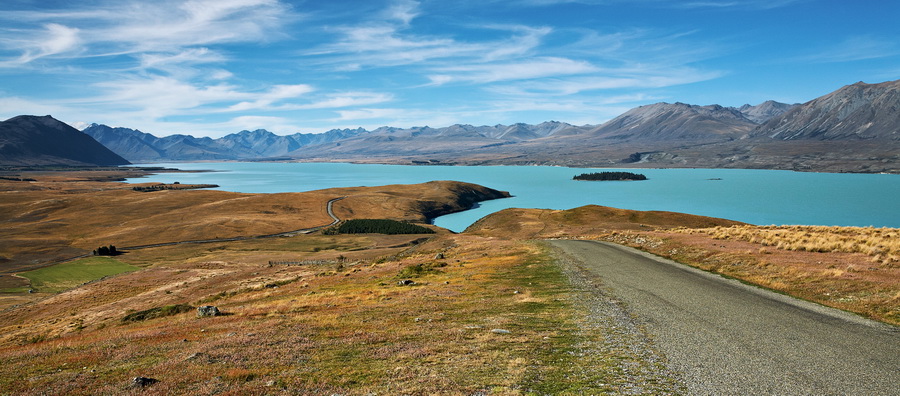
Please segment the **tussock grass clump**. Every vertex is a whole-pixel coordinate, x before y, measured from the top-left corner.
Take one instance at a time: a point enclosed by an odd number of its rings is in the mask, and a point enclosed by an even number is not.
[[[397,278],[414,278],[433,273],[437,273],[441,272],[435,268],[446,267],[446,263],[420,263],[411,265],[404,268],[398,273]]]
[[[740,240],[791,251],[857,253],[870,256],[872,261],[887,266],[896,266],[900,259],[900,230],[893,228],[812,226],[732,226],[706,229],[681,230],[684,232],[700,232],[721,240]]]
[[[131,313],[123,317],[121,321],[124,322],[137,322],[157,318],[170,316],[194,310],[194,307],[186,304],[177,304],[173,305],[168,305]]]

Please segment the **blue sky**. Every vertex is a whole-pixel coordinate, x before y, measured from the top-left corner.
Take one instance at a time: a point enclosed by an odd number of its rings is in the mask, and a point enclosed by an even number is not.
[[[631,108],[660,101],[733,106],[770,100],[801,103],[858,81],[873,83],[900,79],[900,1],[748,0],[423,0],[312,1],[246,0],[145,1],[141,0],[4,0],[0,8],[0,120],[21,114],[50,115],[76,126],[93,122],[135,128],[160,136],[178,133],[217,137],[242,130],[262,128],[278,133],[323,132],[332,128],[442,126],[460,123],[487,125],[554,120],[578,124],[599,124]]]

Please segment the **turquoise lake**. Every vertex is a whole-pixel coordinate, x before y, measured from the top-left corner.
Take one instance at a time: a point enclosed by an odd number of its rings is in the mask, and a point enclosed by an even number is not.
[[[433,180],[453,180],[474,183],[512,193],[513,198],[488,201],[471,210],[441,217],[433,221],[436,225],[459,232],[483,216],[509,207],[528,208],[567,209],[592,204],[638,210],[662,210],[725,218],[759,225],[786,224],[900,227],[900,175],[811,173],[786,171],[719,169],[622,169],[646,175],[649,180],[633,182],[625,181],[600,182],[574,181],[572,177],[581,173],[612,170],[532,166],[427,166],[369,165],[334,163],[256,163],[225,162],[221,163],[169,163],[152,165],[189,170],[212,170],[216,172],[158,174],[128,182],[173,182],[218,184],[220,190],[254,193],[299,192],[338,187],[421,183]]]

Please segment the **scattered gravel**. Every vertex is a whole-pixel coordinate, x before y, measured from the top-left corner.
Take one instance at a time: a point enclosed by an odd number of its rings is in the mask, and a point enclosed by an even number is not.
[[[614,378],[607,386],[614,388],[616,394],[685,394],[686,390],[683,379],[676,373],[667,367],[665,359],[655,348],[651,337],[622,302],[615,298],[596,276],[592,275],[583,268],[578,260],[573,259],[560,249],[550,246],[561,270],[565,274],[574,290],[573,299],[577,311],[584,314],[578,318],[579,332],[587,341],[579,345],[578,356],[587,356],[593,354],[610,357],[615,361],[613,370]],[[581,367],[586,373],[597,368],[586,365]],[[597,334],[603,334],[603,338],[593,336]]]

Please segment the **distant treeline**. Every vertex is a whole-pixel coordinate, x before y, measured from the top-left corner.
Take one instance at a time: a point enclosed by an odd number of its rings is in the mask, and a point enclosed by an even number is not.
[[[337,225],[329,228],[322,232],[326,235],[349,234],[369,233],[390,234],[431,234],[436,233],[432,229],[409,223],[392,220],[382,219],[357,219],[344,221]]]
[[[605,181],[640,180],[647,180],[646,175],[627,172],[598,172],[596,173],[584,173],[573,177],[573,180]]]
[[[166,190],[184,190],[189,189],[212,188],[216,188],[220,185],[209,184],[183,185],[177,182],[173,184],[160,184],[148,186],[138,186],[131,188],[135,191],[148,192]]]
[[[35,179],[29,178],[8,177],[4,177],[0,176],[0,179],[4,180],[15,181],[36,181]]]

